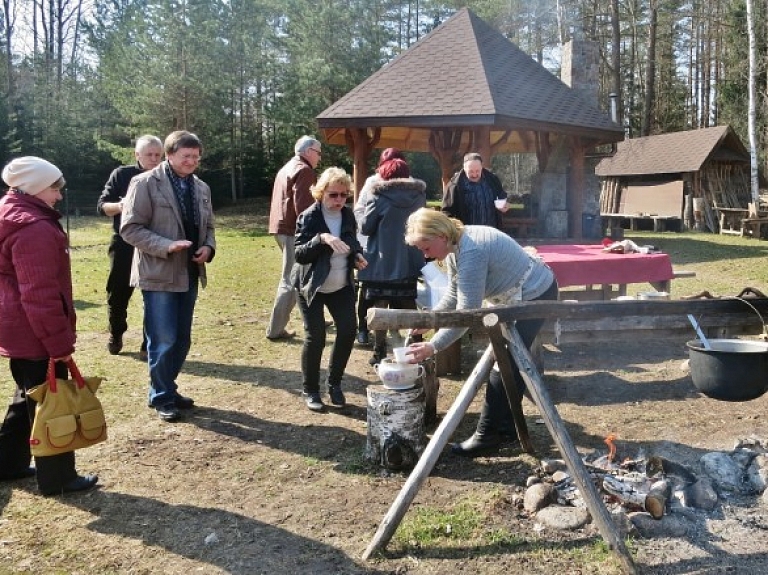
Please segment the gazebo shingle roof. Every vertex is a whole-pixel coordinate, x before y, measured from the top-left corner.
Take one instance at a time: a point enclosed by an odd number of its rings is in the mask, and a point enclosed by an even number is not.
[[[699,171],[708,159],[749,163],[750,157],[742,142],[729,125],[671,133],[625,140],[617,145],[616,153],[612,157],[601,160],[596,167],[596,175],[606,177],[659,174],[673,174]]]
[[[465,7],[391,62],[383,67],[316,117],[319,124],[331,139],[335,134],[333,128],[382,127],[382,142],[386,141],[385,127],[395,127],[427,130],[442,127],[493,126],[495,130],[539,131],[587,137],[598,143],[620,141],[623,137],[623,130],[594,105],[583,100],[581,96],[548,71]]]

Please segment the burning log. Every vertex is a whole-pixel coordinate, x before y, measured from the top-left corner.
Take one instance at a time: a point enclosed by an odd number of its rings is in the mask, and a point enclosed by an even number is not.
[[[671,488],[667,480],[660,480],[650,484],[645,479],[638,481],[628,477],[620,478],[608,474],[603,477],[602,486],[605,491],[618,499],[621,503],[637,506],[648,512],[655,519],[662,519],[667,500],[671,492]]]

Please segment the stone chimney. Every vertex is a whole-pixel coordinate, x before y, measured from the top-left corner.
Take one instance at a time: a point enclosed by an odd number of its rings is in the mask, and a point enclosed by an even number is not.
[[[561,81],[577,92],[589,103],[594,106],[598,106],[599,58],[599,49],[597,43],[578,38],[573,38],[562,47]]]

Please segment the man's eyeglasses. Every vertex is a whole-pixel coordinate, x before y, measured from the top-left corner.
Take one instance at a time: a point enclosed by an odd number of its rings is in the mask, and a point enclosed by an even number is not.
[[[308,148],[317,154],[320,155],[322,155],[322,152],[320,150],[312,148]]]
[[[343,198],[347,198],[349,194],[345,192],[331,192],[333,193],[329,193],[325,194],[330,198],[332,199]]]

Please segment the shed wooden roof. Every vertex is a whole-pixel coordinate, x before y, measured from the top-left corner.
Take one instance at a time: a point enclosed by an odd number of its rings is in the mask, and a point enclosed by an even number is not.
[[[491,139],[493,145],[508,138],[508,144],[498,146],[498,151],[530,151],[534,144],[533,131],[589,138],[595,144],[623,140],[623,130],[593,104],[587,102],[577,93],[465,7],[391,62],[383,67],[319,115],[317,120],[328,142],[344,144],[344,128],[381,128],[381,134],[377,147],[398,147],[402,149],[428,151],[429,129],[492,126]]]
[[[612,157],[601,160],[596,167],[595,173],[599,176],[609,177],[656,174],[673,174],[699,171],[708,160],[742,163],[750,163],[750,155],[739,138],[729,125],[720,126],[631,139],[618,143],[616,152]]]

